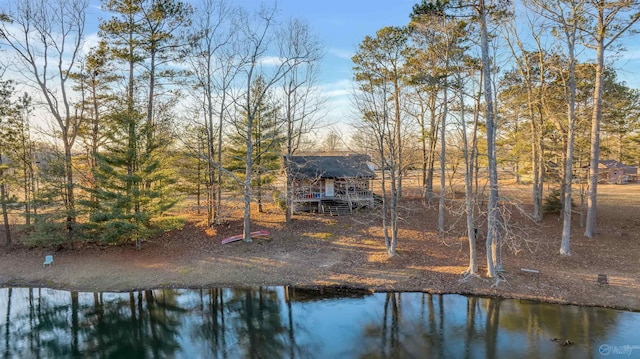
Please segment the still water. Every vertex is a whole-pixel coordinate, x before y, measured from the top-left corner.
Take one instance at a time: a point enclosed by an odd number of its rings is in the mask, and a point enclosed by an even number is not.
[[[289,287],[265,287],[261,288],[209,289],[164,289],[116,293],[71,292],[41,288],[0,288],[0,358],[356,358],[569,358],[640,357],[640,313],[598,308],[541,304],[511,300],[417,293],[368,293],[327,288],[315,290]],[[573,344],[562,346],[563,340],[570,340]]]

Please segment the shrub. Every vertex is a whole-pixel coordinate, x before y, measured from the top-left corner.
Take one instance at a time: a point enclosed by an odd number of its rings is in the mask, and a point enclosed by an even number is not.
[[[562,202],[561,193],[559,189],[554,189],[547,196],[543,205],[543,213],[553,214],[557,214],[561,213],[563,209]],[[572,197],[572,208],[575,207]]]
[[[273,199],[275,204],[282,210],[286,210],[286,197],[279,191],[274,191],[273,194]]]

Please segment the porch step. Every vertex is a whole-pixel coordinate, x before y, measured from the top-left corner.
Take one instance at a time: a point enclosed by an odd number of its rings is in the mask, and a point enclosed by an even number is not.
[[[352,214],[352,209],[347,201],[342,201],[328,200],[326,201],[322,201],[321,205],[322,211],[325,215],[337,216],[342,215]]]

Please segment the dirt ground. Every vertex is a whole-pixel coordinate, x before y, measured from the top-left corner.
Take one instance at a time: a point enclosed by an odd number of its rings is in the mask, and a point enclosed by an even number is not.
[[[283,212],[268,206],[266,213],[253,213],[253,230],[269,230],[271,239],[245,243],[241,241],[223,245],[220,239],[241,233],[240,216],[214,229],[208,229],[202,224],[203,217],[194,213],[185,227],[147,240],[139,252],[133,244],[120,246],[88,245],[73,250],[67,247],[49,248],[0,247],[0,286],[41,286],[82,291],[126,291],[135,289],[169,287],[213,287],[291,285],[302,286],[334,286],[364,288],[374,291],[401,290],[486,295],[635,310],[640,310],[640,184],[600,185],[599,191],[598,236],[593,239],[583,238],[578,212],[573,216],[572,256],[561,256],[559,252],[562,222],[557,215],[547,215],[542,223],[537,224],[527,219],[517,208],[530,209],[525,201],[518,206],[507,206],[510,210],[504,213],[512,235],[503,248],[504,274],[498,283],[483,276],[486,269],[483,226],[479,228],[478,261],[482,278],[463,279],[462,273],[468,265],[468,243],[465,236],[464,221],[456,215],[457,204],[451,204],[451,212],[446,220],[448,231],[443,235],[437,234],[437,207],[427,207],[414,191],[408,191],[403,203],[403,212],[398,241],[398,257],[386,257],[381,225],[374,211],[363,211],[352,215],[333,217],[309,214],[295,216],[293,223],[285,225]],[[529,195],[529,187],[511,186],[501,193],[503,203],[520,200]],[[54,266],[43,270],[42,263],[46,254],[54,254]],[[608,285],[598,284],[598,273],[608,276]]]

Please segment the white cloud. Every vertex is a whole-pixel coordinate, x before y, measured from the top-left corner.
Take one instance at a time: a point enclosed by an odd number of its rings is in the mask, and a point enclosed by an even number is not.
[[[89,34],[84,37],[84,41],[80,50],[79,54],[83,57],[87,56],[90,52],[92,48],[97,48],[99,44],[100,39],[97,32],[95,33]]]
[[[336,57],[343,59],[351,60],[354,54],[353,51],[335,48],[328,48],[327,53]]]
[[[342,79],[335,82],[329,83],[323,86],[323,93],[329,98],[334,98],[347,97],[351,95],[352,89],[352,82],[346,79]]]
[[[327,99],[327,111],[326,118],[328,123],[333,126],[339,125],[345,134],[349,132],[346,125],[351,122],[354,112],[354,111],[351,99],[352,87],[353,86],[351,81],[347,79],[341,79],[334,82],[328,83],[322,86],[322,90]]]
[[[275,56],[267,56],[261,59],[260,58],[259,63],[264,66],[279,66],[283,64],[285,60],[283,58]]]

